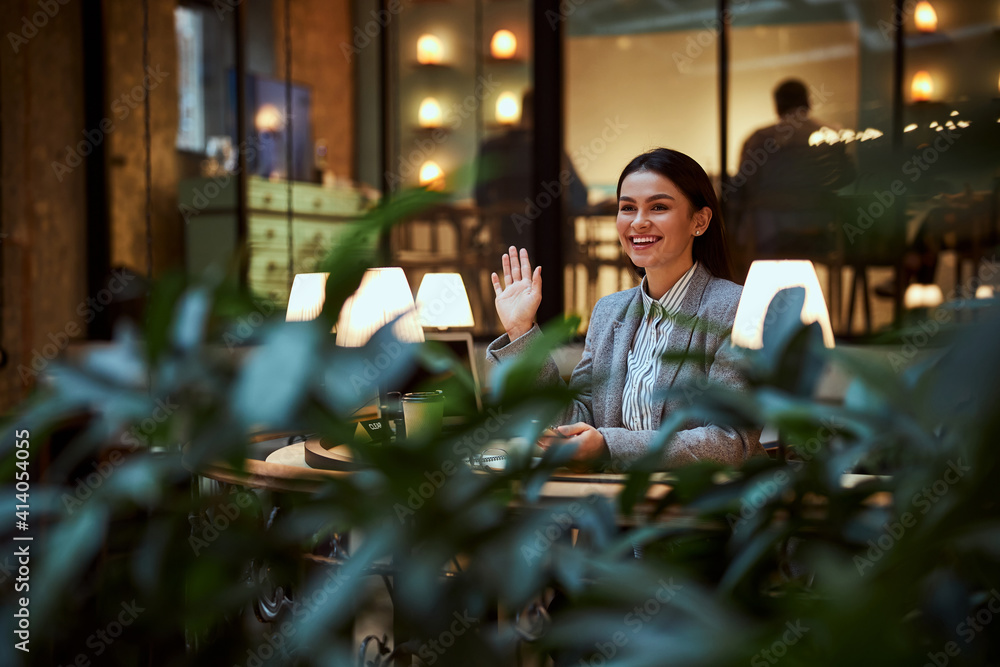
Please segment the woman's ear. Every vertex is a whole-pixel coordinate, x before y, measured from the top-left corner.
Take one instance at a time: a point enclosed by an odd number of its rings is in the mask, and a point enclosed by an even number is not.
[[[701,235],[705,233],[712,219],[712,212],[711,208],[706,206],[695,213],[693,217],[695,223],[694,230],[695,235]]]

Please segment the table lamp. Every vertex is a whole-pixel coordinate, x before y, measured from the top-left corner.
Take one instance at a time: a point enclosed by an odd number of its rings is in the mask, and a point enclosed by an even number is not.
[[[378,330],[394,320],[393,334],[401,342],[424,342],[425,338],[417,317],[411,290],[402,267],[370,268],[365,273],[357,290],[344,304],[338,320],[336,344],[343,347],[363,347]]]
[[[336,344],[342,347],[364,347],[376,332],[395,320],[392,330],[393,336],[401,343],[423,343],[425,338],[417,318],[411,291],[403,269],[397,267],[367,268],[355,293],[345,301],[338,318]],[[384,381],[380,379],[376,382],[377,386],[379,412],[383,419],[396,419],[398,410],[394,405],[388,412],[382,408],[388,404],[388,390]]]
[[[753,262],[749,270],[735,318],[731,339],[733,346],[749,349],[761,349],[763,345],[763,330],[768,308],[776,295],[783,289],[798,287],[805,288],[805,298],[800,317],[804,326],[818,321],[822,330],[824,345],[828,348],[834,347],[834,337],[826,302],[813,263],[806,260],[759,260]],[[768,449],[775,447],[783,449],[781,434],[774,425],[765,423],[761,436],[761,443]]]
[[[828,309],[813,263],[807,260],[757,260],[751,265],[738,307],[732,333],[732,345],[748,349],[760,349],[763,344],[763,329],[768,306],[780,290],[799,286],[805,289],[805,300],[800,319],[805,326],[817,321],[822,329],[824,344],[828,349],[834,347],[834,338]]]
[[[442,331],[451,327],[474,327],[474,320],[466,289],[461,275],[457,273],[428,273],[423,277],[416,296],[416,307],[421,327],[434,328]]]
[[[289,298],[285,322],[302,322],[314,320],[321,314],[325,299],[325,286],[330,273],[306,273],[295,275]]]
[[[452,350],[470,371],[475,389],[476,404],[481,409],[480,385],[472,335],[469,330],[459,331],[446,331],[450,328],[470,328],[474,326],[474,318],[463,279],[459,273],[427,273],[422,279],[416,298],[416,307],[421,325],[429,330],[425,334],[428,340],[438,341]]]

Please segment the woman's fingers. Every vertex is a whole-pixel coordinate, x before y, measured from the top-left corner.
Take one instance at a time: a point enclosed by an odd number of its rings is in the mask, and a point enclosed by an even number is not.
[[[532,275],[531,267],[527,250],[523,248],[520,251],[520,267],[522,272],[522,276],[526,279],[531,279]]]
[[[510,287],[512,282],[511,267],[510,260],[508,254],[504,254],[501,261],[505,287]]]
[[[493,287],[497,296],[500,296],[502,292],[502,287],[498,276],[495,272],[491,274],[491,279]]]
[[[560,433],[565,436],[575,436],[593,428],[591,425],[585,422],[577,422],[566,425],[562,425],[558,428]]]
[[[508,253],[511,270],[511,275],[514,281],[518,281],[521,280],[521,268],[516,246],[510,246]]]

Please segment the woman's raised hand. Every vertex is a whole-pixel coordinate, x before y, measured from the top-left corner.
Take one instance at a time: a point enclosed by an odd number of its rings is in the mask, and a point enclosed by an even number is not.
[[[502,256],[503,286],[496,272],[492,274],[492,283],[496,294],[495,305],[499,317],[511,341],[529,331],[533,325],[537,311],[541,301],[541,266],[537,267],[532,271],[526,249],[520,249],[520,257],[516,248],[512,245],[507,254]]]

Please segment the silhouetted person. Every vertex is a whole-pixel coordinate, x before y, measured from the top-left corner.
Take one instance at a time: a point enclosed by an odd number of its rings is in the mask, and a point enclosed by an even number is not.
[[[738,193],[742,214],[739,238],[745,245],[753,247],[755,257],[809,257],[830,251],[837,214],[832,198],[834,192],[854,180],[856,171],[843,143],[810,145],[810,136],[825,126],[811,117],[808,90],[802,81],[791,79],[783,82],[773,92],[779,122],[753,132],[744,145],[739,169],[727,194]]]

